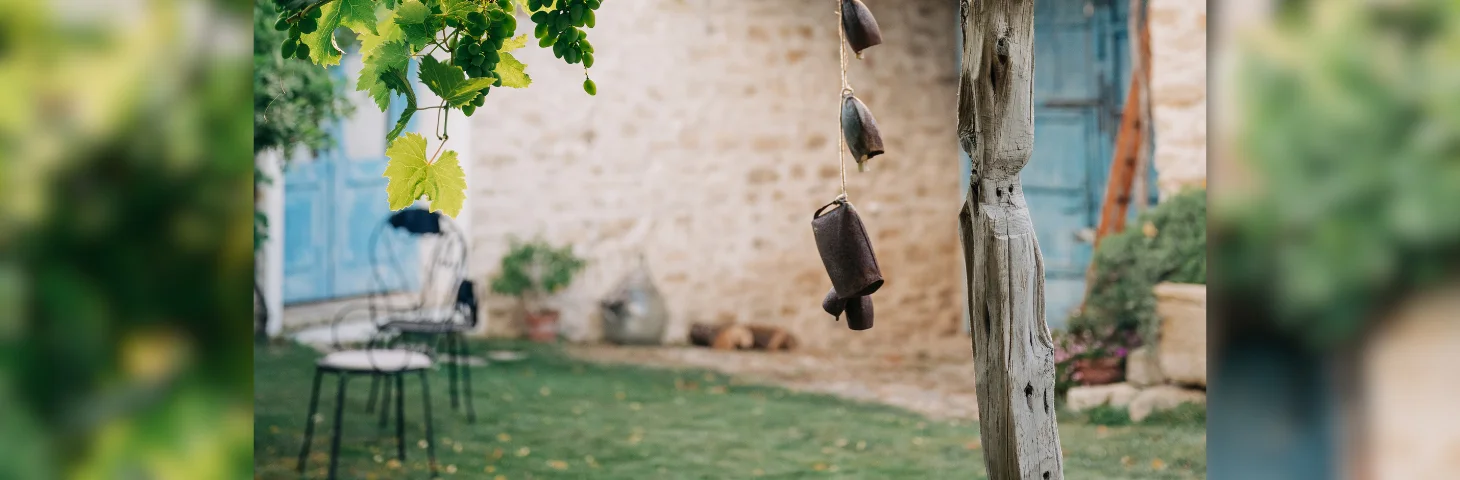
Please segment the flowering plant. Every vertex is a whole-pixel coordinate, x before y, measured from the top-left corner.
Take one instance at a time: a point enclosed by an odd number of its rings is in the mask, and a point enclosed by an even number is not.
[[[1055,336],[1055,354],[1057,390],[1061,394],[1070,386],[1083,383],[1087,380],[1081,367],[1085,364],[1100,360],[1113,361],[1118,365],[1128,356],[1130,350],[1142,344],[1139,332],[1129,329],[1119,329],[1113,326],[1103,328],[1078,328],[1058,332]]]

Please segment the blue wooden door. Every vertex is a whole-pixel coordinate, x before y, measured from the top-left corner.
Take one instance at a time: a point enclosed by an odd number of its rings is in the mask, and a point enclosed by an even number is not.
[[[1020,174],[1045,263],[1046,289],[1046,321],[1053,327],[1063,326],[1072,310],[1077,308],[1084,295],[1084,276],[1092,255],[1090,237],[1097,223],[1129,73],[1127,38],[1127,2],[1123,0],[1041,0],[1035,2],[1035,53],[1034,102],[1035,143],[1032,160]],[[961,154],[961,184],[966,190],[970,161],[966,154]]]
[[[284,301],[288,304],[357,296],[377,291],[414,289],[418,284],[417,253],[413,239],[393,230],[388,230],[377,240],[376,259],[400,261],[401,269],[382,270],[378,282],[372,272],[371,237],[390,213],[385,192],[386,181],[382,174],[387,162],[385,136],[406,104],[401,95],[393,100],[387,112],[381,112],[366,92],[355,91],[353,87],[361,66],[361,56],[357,50],[344,55],[340,66],[331,68],[331,74],[341,80],[354,108],[353,116],[329,127],[337,145],[317,158],[295,162],[285,174],[285,208]],[[410,77],[415,78],[414,65]]]

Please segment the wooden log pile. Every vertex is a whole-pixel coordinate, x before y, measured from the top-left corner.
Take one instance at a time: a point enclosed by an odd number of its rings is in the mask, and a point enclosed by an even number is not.
[[[690,344],[721,350],[745,350],[778,351],[794,349],[797,345],[796,337],[786,329],[776,326],[748,324],[750,325],[732,324],[713,325],[707,324],[692,324],[689,334]]]

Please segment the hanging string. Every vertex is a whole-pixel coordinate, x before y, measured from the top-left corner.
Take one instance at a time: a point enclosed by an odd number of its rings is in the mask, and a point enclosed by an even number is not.
[[[847,147],[845,143],[845,133],[841,121],[841,110],[847,96],[851,96],[853,92],[848,80],[847,71],[846,45],[842,4],[842,0],[834,0],[837,4],[837,18],[838,22],[836,27],[839,39],[839,54],[841,89],[838,105],[838,118],[837,123],[839,127],[838,143],[839,165],[841,180],[841,192],[840,199],[845,200],[847,196],[845,158]]]

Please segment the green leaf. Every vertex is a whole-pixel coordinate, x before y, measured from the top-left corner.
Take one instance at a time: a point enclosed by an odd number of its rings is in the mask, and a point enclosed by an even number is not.
[[[502,48],[498,50],[501,53],[509,52],[523,47],[527,45],[528,39],[527,34],[523,34],[516,37],[508,39],[503,43]]]
[[[484,78],[468,79],[461,68],[452,65],[439,62],[435,58],[427,56],[421,61],[420,79],[431,91],[435,93],[450,105],[458,108],[468,105],[476,96],[479,91],[492,85],[494,79]]]
[[[331,66],[339,64],[342,52],[335,46],[334,33],[337,28],[341,26],[342,14],[340,7],[342,0],[337,0],[321,7],[321,14],[316,31],[301,36],[301,42],[309,47],[309,57],[315,64],[323,66]]]
[[[407,104],[393,129],[387,135],[387,142],[393,142],[404,130],[417,109],[417,99],[403,70],[393,70],[381,75],[380,79],[389,89],[405,94]]]
[[[408,45],[401,41],[392,41],[378,46],[374,49],[366,53],[358,81],[356,90],[368,92],[382,111],[388,108],[392,88],[381,81],[381,76],[406,71],[408,67],[411,52]]]
[[[429,7],[416,0],[411,0],[402,3],[396,11],[395,22],[399,27],[405,38],[415,49],[422,49],[433,40],[434,31],[426,26],[426,21],[432,14]]]
[[[375,33],[377,24],[376,11],[376,4],[374,0],[334,0],[330,5],[335,5],[340,17],[339,25],[349,28],[360,34]]]
[[[456,218],[463,206],[466,194],[465,176],[454,151],[444,151],[435,162],[429,162],[426,156],[426,140],[422,135],[411,133],[394,142],[387,150],[389,162],[383,176],[387,178],[387,199],[392,210],[398,210],[409,206],[417,199],[423,196],[430,200],[433,211],[440,211],[451,217]]]
[[[403,39],[403,35],[392,14],[391,17],[378,25],[376,33],[362,33],[357,36],[360,43],[360,52],[366,52],[368,58],[370,52],[374,51],[382,45],[386,43]]]
[[[442,12],[441,15],[445,17],[454,17],[460,19],[464,19],[468,13],[475,11],[480,11],[477,5],[468,0],[441,0],[440,7]]]
[[[518,88],[525,88],[529,86],[531,82],[531,78],[525,71],[525,65],[519,61],[512,55],[503,51],[500,55],[500,60],[496,67],[496,73],[501,76],[501,85],[505,87]]]

